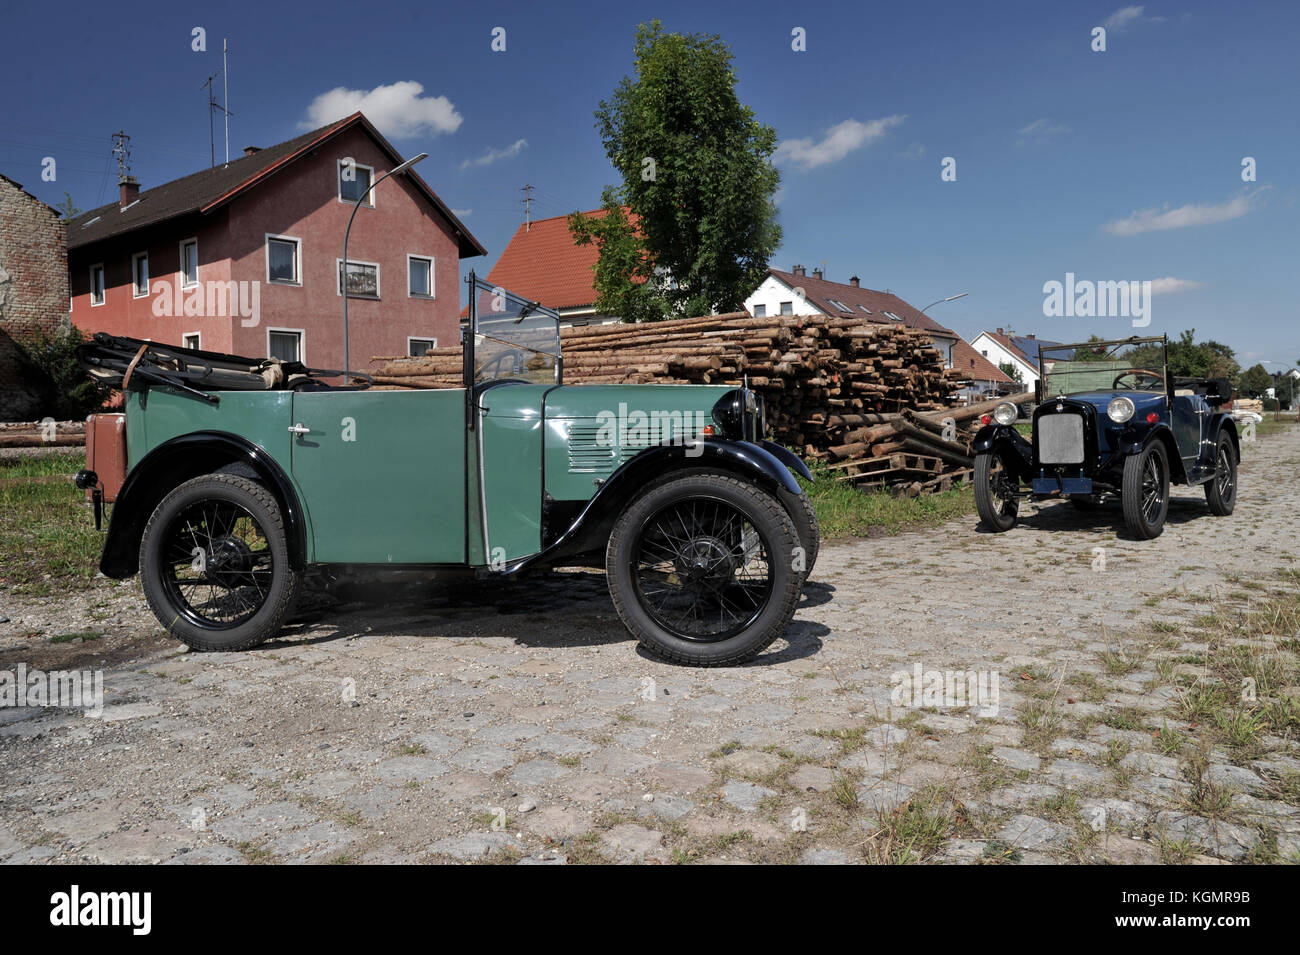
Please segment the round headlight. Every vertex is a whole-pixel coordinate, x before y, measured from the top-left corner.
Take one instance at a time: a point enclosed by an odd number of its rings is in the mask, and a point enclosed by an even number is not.
[[[1122,396],[1118,396],[1111,399],[1107,407],[1107,415],[1113,421],[1121,424],[1130,420],[1135,415],[1135,405],[1131,399]]]
[[[1001,402],[995,408],[993,415],[995,421],[1002,425],[1010,425],[1014,423],[1018,417],[1019,413],[1017,406],[1009,402]]]

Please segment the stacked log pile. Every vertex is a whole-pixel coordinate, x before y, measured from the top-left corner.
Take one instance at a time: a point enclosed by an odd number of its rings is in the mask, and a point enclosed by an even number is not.
[[[70,421],[56,422],[50,419],[44,421],[0,423],[0,448],[76,447],[85,445],[85,430],[86,426],[84,421]]]
[[[747,384],[764,397],[771,438],[839,471],[842,479],[869,486],[922,482],[941,486],[945,475],[971,468],[972,463],[960,429],[946,441],[941,420],[956,413],[977,421],[980,412],[951,408],[953,391],[967,382],[958,370],[944,368],[942,355],[925,333],[897,324],[874,324],[825,316],[783,316],[760,318],[738,313],[636,325],[619,324],[567,327],[562,332],[565,382],[574,384],[625,383]],[[461,385],[461,353],[458,347],[437,349],[420,358],[376,358],[376,388],[453,388]]]

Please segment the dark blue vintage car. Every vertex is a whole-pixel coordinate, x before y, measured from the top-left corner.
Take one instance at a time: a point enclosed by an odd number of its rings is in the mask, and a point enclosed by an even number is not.
[[[1020,409],[1008,402],[998,406],[974,439],[976,503],[981,522],[991,531],[1007,531],[1016,523],[1020,501],[1061,497],[1085,509],[1115,496],[1121,501],[1127,529],[1138,539],[1153,539],[1161,533],[1167,516],[1170,484],[1203,485],[1211,514],[1230,515],[1236,502],[1239,437],[1232,418],[1222,409],[1232,401],[1231,383],[1224,379],[1176,379],[1167,371],[1167,341],[1164,337],[1103,341],[1040,348],[1037,405],[1032,418],[1032,441],[1026,440],[1014,426]]]

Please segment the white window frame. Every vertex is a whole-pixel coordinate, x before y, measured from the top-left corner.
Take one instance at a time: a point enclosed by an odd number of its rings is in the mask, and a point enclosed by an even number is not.
[[[186,348],[190,347],[186,342],[191,336],[197,340],[196,346],[192,346],[197,350],[202,350],[202,340],[200,331],[193,331],[191,332],[186,332],[182,334],[182,346]]]
[[[438,348],[438,340],[436,337],[424,336],[407,336],[407,357],[414,357],[411,352],[411,345],[413,341],[425,341],[430,342],[430,350]]]
[[[435,256],[409,253],[406,255],[407,265],[408,297],[432,300],[436,298],[435,272]],[[412,293],[410,279],[410,264],[413,259],[427,262],[429,266],[429,292],[425,294]]]
[[[375,167],[353,160],[353,166],[357,169],[365,169],[369,171],[371,186],[368,192],[366,201],[360,203],[361,208],[376,208],[376,182]],[[337,159],[336,178],[336,194],[339,202],[348,205],[355,205],[356,201],[342,196],[342,173],[345,163],[345,159]]]
[[[278,327],[268,327],[266,330],[266,351],[268,358],[271,354],[270,341],[271,333],[297,333],[299,340],[299,352],[298,361],[305,364],[306,360],[305,346],[306,340],[306,330],[302,328]]]
[[[89,268],[89,277],[90,281],[89,294],[89,298],[91,307],[99,307],[106,304],[107,294],[107,290],[106,271],[103,263],[92,264]],[[95,300],[96,289],[95,280],[95,273],[98,268],[102,277],[102,293],[99,301]]]
[[[368,300],[380,300],[382,294],[381,279],[381,269],[379,263],[353,259],[348,260],[349,264],[356,264],[362,266],[373,266],[376,272],[376,294],[373,298],[366,296],[349,296],[363,301]],[[343,262],[342,258],[336,258],[336,294],[341,298],[343,293],[344,277]]]
[[[264,233],[264,252],[266,281],[268,285],[302,287],[302,238],[280,234]],[[272,279],[270,275],[269,242],[272,240],[293,243],[295,247],[295,269],[296,280],[290,281],[279,279]]]
[[[138,262],[143,258],[147,274],[148,270],[149,254],[147,250],[133,254],[131,262],[131,275],[132,297],[136,299],[148,297],[150,280],[146,273],[144,290],[140,290],[138,283]]]
[[[198,241],[197,237],[191,237],[178,242],[178,266],[179,286],[184,289],[197,287],[200,283],[199,278],[199,268]],[[195,246],[195,279],[192,283],[186,281],[184,248],[191,243]]]

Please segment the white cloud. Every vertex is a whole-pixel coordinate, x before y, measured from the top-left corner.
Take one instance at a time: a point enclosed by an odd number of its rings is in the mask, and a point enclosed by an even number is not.
[[[900,124],[906,119],[906,115],[895,115],[865,122],[849,119],[830,127],[820,141],[804,138],[783,141],[777,148],[773,157],[776,162],[788,160],[807,170],[840,160],[852,152],[885,136],[890,129]]]
[[[901,157],[907,159],[919,159],[925,155],[926,149],[924,145],[917,143],[913,143],[900,153]]]
[[[450,212],[457,217],[462,219],[471,215],[473,211],[472,208],[458,209],[453,208]]]
[[[1151,294],[1175,294],[1181,292],[1198,290],[1204,288],[1205,284],[1197,281],[1170,277],[1164,277],[1151,280]]]
[[[423,96],[424,86],[416,81],[400,81],[389,85],[380,85],[369,91],[348,89],[339,87],[318,95],[307,108],[307,120],[299,124],[301,128],[309,129],[323,126],[360,110],[385,135],[400,139],[426,133],[435,134],[455,132],[464,119],[445,96]]]
[[[1214,224],[1241,217],[1252,211],[1257,206],[1256,198],[1260,193],[1240,195],[1226,202],[1215,204],[1188,204],[1175,208],[1167,206],[1134,211],[1128,218],[1108,222],[1104,227],[1107,232],[1116,235],[1136,235],[1148,232]]]
[[[1040,118],[1021,128],[1017,134],[1017,144],[1021,146],[1032,145],[1040,145],[1059,135],[1070,132],[1070,128],[1066,124],[1055,122],[1046,118]]]
[[[1102,23],[1107,30],[1119,31],[1132,24],[1140,22],[1153,23],[1159,23],[1164,22],[1166,18],[1161,16],[1145,16],[1145,5],[1137,5],[1119,8]]]
[[[463,170],[472,167],[485,166],[496,162],[502,159],[512,158],[518,156],[522,149],[528,145],[526,139],[520,138],[510,145],[501,149],[489,149],[481,156],[474,159],[462,161],[459,168]]]

